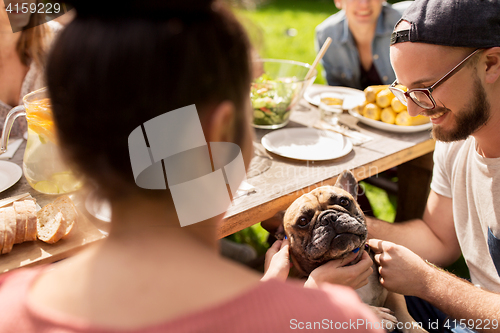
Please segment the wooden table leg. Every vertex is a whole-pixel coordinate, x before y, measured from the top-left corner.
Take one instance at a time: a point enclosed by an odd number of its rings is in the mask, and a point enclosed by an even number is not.
[[[430,191],[430,184],[432,176],[433,160],[433,152],[427,154],[398,166],[398,194],[397,211],[395,221],[398,222],[422,217],[427,201],[428,195]]]

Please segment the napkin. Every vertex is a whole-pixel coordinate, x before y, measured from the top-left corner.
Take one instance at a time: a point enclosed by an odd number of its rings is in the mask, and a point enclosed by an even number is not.
[[[20,146],[24,139],[20,138],[19,139],[9,140],[9,143],[6,152],[0,155],[0,160],[6,160],[12,158],[15,153]]]

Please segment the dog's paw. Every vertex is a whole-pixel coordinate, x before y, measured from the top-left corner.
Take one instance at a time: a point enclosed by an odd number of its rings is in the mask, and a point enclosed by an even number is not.
[[[370,307],[375,314],[381,321],[383,325],[382,327],[386,329],[386,331],[390,332],[396,329],[397,322],[398,322],[397,318],[392,314],[394,314],[389,308],[370,306]]]

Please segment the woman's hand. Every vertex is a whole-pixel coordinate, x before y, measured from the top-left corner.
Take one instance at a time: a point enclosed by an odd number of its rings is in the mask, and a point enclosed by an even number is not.
[[[291,264],[289,258],[289,239],[279,240],[275,241],[271,247],[267,250],[265,258],[265,267],[264,275],[260,281],[264,281],[272,278],[276,278],[280,280],[285,281],[288,276]]]
[[[318,288],[320,284],[326,282],[334,284],[338,284],[348,286],[357,289],[367,284],[368,282],[368,278],[373,272],[372,266],[373,262],[367,252],[363,250],[362,256],[359,262],[350,266],[345,266],[356,258],[359,255],[356,253],[352,253],[347,257],[343,259],[332,260],[313,270],[311,273],[304,286],[310,288]]]

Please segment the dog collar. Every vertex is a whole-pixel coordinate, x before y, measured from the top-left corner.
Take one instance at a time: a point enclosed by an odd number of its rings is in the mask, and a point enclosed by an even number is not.
[[[355,265],[356,264],[360,261],[363,254],[363,251],[359,251],[357,256],[356,259],[349,263],[347,266]],[[371,249],[370,248],[368,245],[369,244],[364,244],[364,248],[363,250],[370,254]]]

